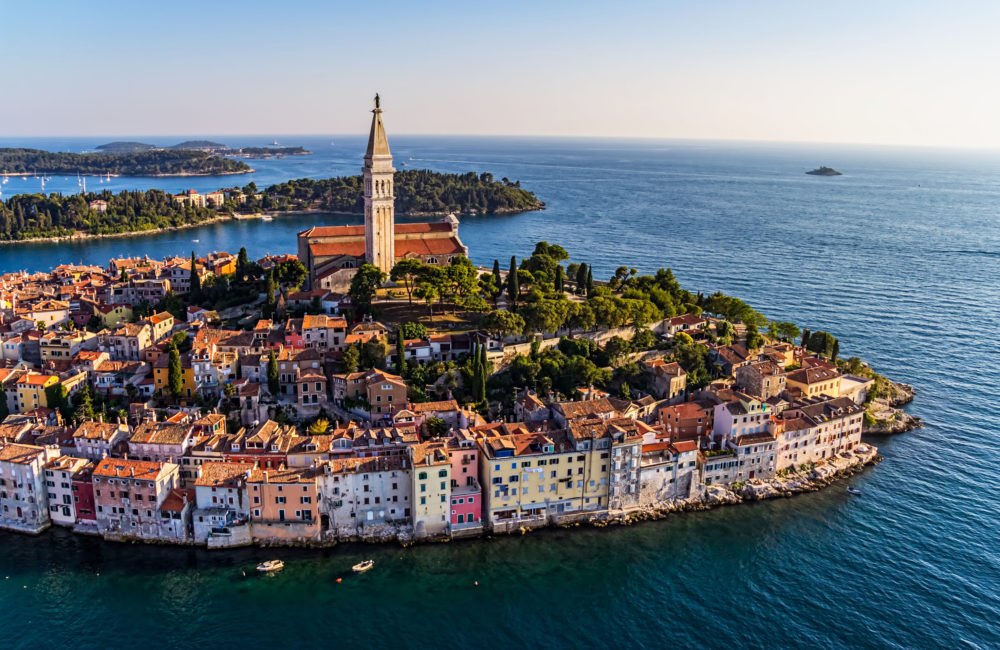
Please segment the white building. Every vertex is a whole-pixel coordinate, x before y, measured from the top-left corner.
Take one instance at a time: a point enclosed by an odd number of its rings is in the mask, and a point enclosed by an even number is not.
[[[77,519],[76,508],[76,500],[73,488],[73,475],[85,467],[89,463],[86,459],[63,455],[51,459],[45,466],[45,476],[49,514],[53,524],[71,527],[75,525]]]
[[[391,534],[410,524],[413,496],[412,492],[410,459],[402,455],[362,458],[344,458],[332,460],[325,464],[324,473],[318,477],[318,488],[320,492],[321,518],[327,531],[337,537],[368,536]]]
[[[39,532],[48,526],[50,522],[44,467],[48,460],[60,454],[57,447],[43,447],[20,444],[8,444],[0,448],[0,527],[27,532]]]

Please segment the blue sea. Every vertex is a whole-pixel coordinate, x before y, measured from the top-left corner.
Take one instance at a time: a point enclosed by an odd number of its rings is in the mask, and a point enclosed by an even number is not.
[[[477,264],[528,254],[539,239],[557,243],[605,277],[622,264],[647,272],[670,266],[687,289],[738,295],[772,318],[830,331],[841,340],[842,356],[860,355],[882,373],[914,385],[919,394],[908,410],[928,422],[922,430],[875,441],[885,458],[881,464],[827,490],[787,499],[685,515],[627,528],[561,530],[410,548],[343,545],[327,551],[245,549],[229,552],[117,545],[55,531],[38,539],[0,533],[0,603],[4,604],[3,647],[71,645],[78,649],[150,643],[166,647],[432,646],[890,648],[1000,648],[1000,420],[993,393],[1000,380],[1000,153],[903,148],[637,140],[395,136],[389,133],[397,165],[451,172],[477,171],[518,180],[548,205],[545,211],[503,216],[463,216],[460,233]],[[251,255],[295,251],[295,233],[311,225],[357,222],[345,217],[297,216],[205,227],[166,234],[88,242],[0,247],[0,271],[45,269],[62,262],[104,263],[110,256],[186,254],[247,247]],[[314,155],[249,161],[258,171],[246,176],[170,179],[115,178],[87,189],[162,188],[175,191],[360,173],[362,136],[278,137],[282,144],[306,146]],[[82,152],[108,140],[0,139],[0,144]],[[276,576],[243,578],[242,571],[271,556],[284,558],[287,569]],[[272,138],[208,137],[234,146],[268,144]],[[1,191],[38,191],[40,181],[11,179]],[[78,179],[55,177],[46,190],[76,192]],[[844,171],[843,177],[815,177],[803,173],[822,164]],[[377,569],[356,578],[348,567],[370,556]],[[163,145],[183,139],[134,138]],[[860,498],[845,493],[848,483],[863,490]]]

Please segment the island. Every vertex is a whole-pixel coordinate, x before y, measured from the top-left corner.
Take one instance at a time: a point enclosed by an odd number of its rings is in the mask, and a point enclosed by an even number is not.
[[[824,166],[818,168],[805,173],[811,175],[828,176],[835,176],[842,175],[842,173],[832,168]]]
[[[164,229],[188,227],[252,215],[318,212],[363,215],[363,188],[360,175],[321,180],[301,179],[275,185],[260,191],[254,183],[207,194],[191,193],[174,195],[158,190],[113,192],[107,191],[67,195],[19,194],[0,201],[0,244],[55,239],[74,239],[148,233]],[[531,192],[520,187],[520,181],[496,180],[488,173],[445,174],[426,170],[406,170],[395,173],[396,204],[401,215],[416,216],[457,214],[466,215],[501,214],[543,209],[545,205]],[[136,157],[154,154],[131,154]]]
[[[254,171],[247,163],[192,150],[127,150],[133,143],[114,143],[119,151],[113,153],[84,153],[54,152],[24,148],[0,148],[0,173],[14,175],[38,174],[140,176],[185,176],[242,174]]]
[[[106,153],[113,153],[124,154],[164,150],[182,150],[201,151],[220,156],[229,156],[249,158],[266,158],[289,155],[307,155],[311,152],[300,146],[292,146],[244,147],[234,148],[224,144],[206,140],[189,140],[174,145],[163,147],[146,143],[130,141],[117,141],[96,146],[96,150]]]

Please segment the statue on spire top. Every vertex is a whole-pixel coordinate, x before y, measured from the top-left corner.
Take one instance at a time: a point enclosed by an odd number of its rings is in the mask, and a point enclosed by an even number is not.
[[[378,109],[380,108],[380,98],[378,93],[376,93],[375,98],[375,108]]]

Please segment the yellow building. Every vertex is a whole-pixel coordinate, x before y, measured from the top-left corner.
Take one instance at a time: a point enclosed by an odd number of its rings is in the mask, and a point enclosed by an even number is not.
[[[450,529],[451,471],[451,460],[444,441],[413,445],[409,448],[412,464],[411,478],[413,499],[412,516],[414,535],[417,539],[438,537],[448,535]]]
[[[835,398],[840,396],[841,376],[837,369],[823,365],[819,365],[811,367],[804,368],[788,373],[786,381],[787,389],[798,389],[803,397],[808,398],[824,395]]]
[[[130,305],[122,304],[112,304],[99,306],[96,314],[101,320],[104,328],[112,328],[122,323],[131,321],[133,316],[133,311]]]
[[[30,373],[18,379],[16,386],[17,390],[17,400],[16,404],[18,413],[23,413],[39,407],[49,408],[46,392],[46,388],[59,383],[59,378],[53,375]]]
[[[576,440],[569,431],[531,432],[522,424],[495,424],[471,428],[481,448],[480,465],[485,506],[484,518],[496,533],[523,527],[540,526],[584,513],[596,513],[607,510],[608,470],[610,463],[610,441],[606,446],[594,444],[594,440]]]
[[[155,390],[161,390],[165,393],[169,392],[169,354],[161,354],[157,360],[153,363],[153,369]],[[181,354],[181,361],[183,382],[182,387],[182,396],[187,397],[191,397],[195,394],[197,387],[195,380],[195,376],[191,361],[190,353]]]

